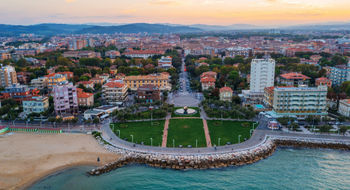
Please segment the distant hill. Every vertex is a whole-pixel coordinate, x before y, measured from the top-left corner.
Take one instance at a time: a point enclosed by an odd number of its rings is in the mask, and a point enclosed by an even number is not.
[[[46,35],[69,34],[76,34],[91,33],[95,34],[100,33],[105,33],[109,34],[116,33],[141,33],[145,32],[150,33],[178,33],[195,32],[199,32],[203,30],[197,28],[186,26],[173,26],[158,24],[134,23],[136,24],[129,24],[114,26],[101,26],[82,24],[83,25],[69,24],[43,24],[23,26],[24,25],[8,25],[0,24],[0,35],[18,35],[22,33],[32,33],[40,35]]]
[[[285,27],[280,28],[282,29],[297,30],[310,30],[315,31],[320,30],[324,30],[328,31],[333,30],[350,30],[350,23],[321,23],[319,24],[298,25]]]
[[[92,27],[89,25],[85,25],[65,24],[41,24],[24,26],[22,25],[8,25],[0,24],[0,35],[17,35],[23,33],[33,33],[41,35],[48,35],[65,34],[69,34],[74,33],[85,28]]]
[[[104,33],[108,34],[117,33],[145,33],[143,32],[152,33],[181,33],[194,32],[198,32],[202,31],[201,29],[193,27],[187,26],[173,26],[161,24],[154,24],[140,23],[136,23],[134,24],[130,24],[115,26],[95,26],[87,28],[85,28],[77,32],[78,33]]]

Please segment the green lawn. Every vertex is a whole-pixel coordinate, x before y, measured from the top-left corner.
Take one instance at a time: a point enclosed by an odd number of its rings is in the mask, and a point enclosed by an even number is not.
[[[141,144],[141,142],[144,142],[144,145],[151,145],[151,141],[150,138],[154,139],[152,141],[152,145],[155,146],[161,146],[162,142],[162,138],[165,120],[161,120],[159,121],[152,121],[153,125],[152,126],[150,121],[140,122],[134,122],[118,123],[114,124],[114,131],[117,136],[119,136],[119,134],[118,130],[120,130],[121,139],[123,139],[127,138],[127,141],[131,142],[132,140],[131,136],[129,135],[133,135],[133,142],[139,144]],[[111,124],[111,128],[113,131],[113,124]]]
[[[173,117],[200,117],[200,109],[197,107],[188,107],[192,109],[193,109],[197,111],[195,114],[185,115],[180,115],[175,113],[175,109],[176,110],[184,107],[176,107],[173,109],[172,116]]]
[[[212,143],[213,147],[215,145],[219,146],[218,142],[218,138],[222,138],[220,140],[220,146],[225,145],[228,141],[232,144],[237,144],[238,142],[238,135],[241,135],[240,140],[240,142],[244,142],[244,138],[250,139],[250,130],[251,130],[253,126],[253,122],[228,121],[219,121],[209,120],[207,121]],[[246,127],[242,126],[242,123],[247,123],[250,125]],[[254,127],[257,127],[256,123]]]
[[[203,123],[201,119],[171,119],[170,122],[169,126],[167,143],[167,147],[173,147],[173,138],[175,141],[175,147],[179,147],[179,145],[183,145],[181,146],[186,147],[189,145],[192,145],[192,147],[196,148],[196,138],[198,141],[198,147],[206,147],[206,143],[203,126]]]

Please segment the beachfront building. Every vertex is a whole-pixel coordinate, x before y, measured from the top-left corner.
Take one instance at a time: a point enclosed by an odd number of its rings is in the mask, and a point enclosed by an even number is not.
[[[219,89],[220,93],[220,100],[222,101],[226,101],[231,102],[232,100],[233,94],[233,90],[229,87],[223,87]]]
[[[94,104],[94,94],[92,93],[88,93],[83,91],[83,89],[77,88],[78,105],[84,107],[92,107]]]
[[[116,105],[122,105],[127,101],[128,97],[128,88],[126,84],[121,82],[108,82],[102,86],[102,97],[104,101],[105,102],[109,104]]]
[[[339,103],[338,113],[344,116],[349,117],[350,117],[350,99],[342,99],[344,100],[340,100]]]
[[[275,60],[270,58],[265,58],[263,59],[253,59],[251,63],[250,82],[250,89],[248,90],[243,90],[242,92],[244,100],[247,104],[254,103],[258,103],[262,102],[264,95],[264,88],[274,86],[275,68]]]
[[[297,87],[287,87],[289,88],[281,87],[274,87],[273,107],[273,111],[279,116],[294,116],[304,118],[309,115],[323,116],[327,115],[327,107],[326,100],[327,90],[327,86],[310,87],[304,86]]]
[[[288,73],[282,74],[278,77],[277,82],[280,84],[288,86],[294,86],[305,85],[309,85],[309,82],[311,78],[300,73],[299,73],[291,72],[293,73]]]
[[[11,86],[11,85],[19,83],[17,81],[17,74],[14,67],[12,66],[2,66],[1,64],[0,73],[0,86],[5,87]]]
[[[22,103],[23,107],[23,112],[27,115],[31,114],[32,113],[41,113],[47,110],[48,110],[49,106],[49,99],[48,97],[38,96],[32,96],[32,97],[25,99],[24,99]]]
[[[162,91],[166,90],[170,91],[171,90],[170,77],[169,73],[161,73],[157,74],[144,75],[132,76],[126,76],[124,80],[128,88],[134,91],[135,91],[140,87],[147,84],[151,84],[156,86]]]
[[[72,83],[60,83],[53,87],[53,91],[52,91],[54,99],[54,107],[56,115],[74,114],[72,115],[74,115],[78,113],[78,103],[77,90],[75,86],[74,87]]]

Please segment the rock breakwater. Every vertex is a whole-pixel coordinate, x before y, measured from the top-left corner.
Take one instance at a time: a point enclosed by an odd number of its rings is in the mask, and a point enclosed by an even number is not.
[[[93,175],[100,175],[111,171],[121,167],[128,164],[133,163],[145,164],[154,167],[172,169],[178,170],[193,169],[200,169],[219,168],[231,166],[239,166],[256,162],[269,156],[275,151],[276,147],[272,140],[267,140],[264,144],[258,147],[249,150],[237,152],[228,153],[224,153],[200,154],[189,155],[173,154],[157,154],[151,153],[129,152],[122,152],[125,156],[112,163],[106,164],[106,165],[92,170],[87,173]]]

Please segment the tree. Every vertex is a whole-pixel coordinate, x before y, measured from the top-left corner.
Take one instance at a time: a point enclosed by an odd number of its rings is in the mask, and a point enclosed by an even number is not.
[[[347,131],[348,130],[346,126],[340,126],[339,128],[339,132],[344,135],[345,135],[345,134]]]
[[[320,132],[325,133],[329,133],[332,128],[330,125],[322,125],[320,128]]]

